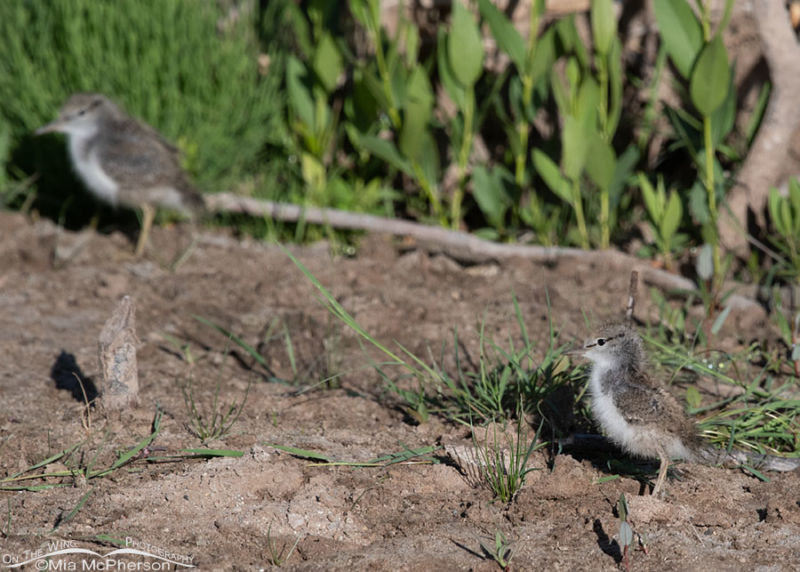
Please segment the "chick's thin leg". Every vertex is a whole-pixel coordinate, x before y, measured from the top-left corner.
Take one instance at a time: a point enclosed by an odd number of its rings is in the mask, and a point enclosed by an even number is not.
[[[140,257],[143,253],[146,246],[150,230],[155,214],[155,209],[152,205],[146,204],[141,204],[142,216],[142,223],[136,247],[135,254],[136,257]]]
[[[659,472],[655,485],[650,496],[657,497],[661,491],[666,480],[668,468],[670,463],[670,458],[663,449],[659,451],[660,465]]]

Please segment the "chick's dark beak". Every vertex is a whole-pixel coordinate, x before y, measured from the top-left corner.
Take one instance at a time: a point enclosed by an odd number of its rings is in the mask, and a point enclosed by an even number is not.
[[[40,135],[48,133],[61,131],[60,129],[62,122],[59,118],[58,120],[53,121],[42,126],[34,131],[34,135]]]
[[[564,355],[571,356],[569,357],[577,356],[579,357],[584,355],[585,349],[582,343],[573,348],[564,352]]]

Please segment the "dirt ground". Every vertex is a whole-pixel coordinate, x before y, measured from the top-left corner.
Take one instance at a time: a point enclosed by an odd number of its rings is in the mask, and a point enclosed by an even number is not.
[[[435,417],[419,425],[404,413],[369,362],[379,356],[361,349],[356,335],[330,316],[310,283],[278,246],[231,238],[221,231],[203,231],[191,255],[173,271],[169,266],[190,239],[186,226],[155,228],[146,257],[135,260],[129,239],[120,234],[67,233],[48,221],[30,222],[19,214],[0,213],[0,478],[16,473],[83,441],[76,455],[37,470],[50,473],[79,466],[104,467],[149,434],[157,408],[163,412],[160,433],[147,452],[160,456],[205,445],[186,428],[190,418],[180,387],[191,378],[197,403],[208,408],[218,384],[222,404],[240,400],[251,383],[245,409],[229,434],[208,446],[243,451],[243,456],[156,463],[139,459],[105,477],[49,479],[67,486],[32,492],[0,492],[0,562],[4,568],[52,545],[84,548],[104,555],[119,547],[113,540],[133,539],[135,547],[190,562],[203,570],[270,568],[274,552],[297,546],[282,567],[293,570],[499,570],[480,548],[501,531],[510,542],[512,570],[614,570],[622,567],[615,503],[623,492],[629,497],[633,530],[646,536],[647,550],[632,553],[631,570],[800,570],[800,475],[780,473],[764,483],[739,471],[683,464],[679,475],[669,480],[665,501],[643,496],[640,482],[630,477],[603,480],[614,474],[603,459],[537,451],[525,487],[510,505],[494,501],[490,492],[465,476],[441,448],[429,457],[435,462],[368,468],[318,466],[268,445],[276,444],[310,450],[338,460],[364,461],[409,448],[470,444],[469,430]],[[548,300],[560,341],[585,337],[584,314],[597,321],[621,315],[629,270],[592,259],[542,263],[520,260],[465,266],[445,256],[400,247],[389,237],[367,236],[354,257],[333,256],[328,244],[289,248],[369,333],[390,346],[394,340],[420,356],[444,356],[445,368],[453,365],[452,334],[457,330],[464,355],[477,362],[479,325],[497,342],[521,341],[511,297],[516,294],[529,330],[543,353],[548,334]],[[140,407],[116,414],[93,408],[88,428],[76,374],[91,388],[99,382],[97,339],[103,325],[125,293],[134,297],[139,345]],[[757,336],[769,327],[751,316],[734,316],[726,339],[734,345]],[[237,346],[194,316],[217,323],[260,350],[268,362],[270,374]],[[295,388],[268,379],[293,377],[287,332],[301,380]],[[658,314],[644,295],[636,314],[651,321]],[[50,562],[87,562],[92,556],[51,557]],[[191,366],[171,340],[190,345]],[[164,562],[142,556],[123,556],[124,562]],[[316,382],[341,373],[331,386]],[[655,465],[641,464],[654,475]]]

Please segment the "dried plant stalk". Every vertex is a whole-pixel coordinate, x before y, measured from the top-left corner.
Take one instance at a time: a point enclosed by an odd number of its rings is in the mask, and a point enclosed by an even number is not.
[[[628,294],[628,298],[626,310],[626,320],[630,323],[633,319],[633,315],[635,308],[638,286],[638,271],[634,270],[631,273]]]

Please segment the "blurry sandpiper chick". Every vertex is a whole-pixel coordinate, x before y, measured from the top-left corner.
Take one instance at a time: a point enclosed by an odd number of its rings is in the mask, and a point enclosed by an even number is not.
[[[88,189],[97,197],[115,207],[121,205],[140,208],[142,212],[142,223],[135,254],[139,257],[144,251],[157,206],[174,209],[190,216],[198,214],[205,209],[202,197],[189,182],[180,165],[178,149],[163,138],[154,128],[129,116],[107,97],[94,93],[78,93],[71,96],[61,108],[56,120],[38,129],[36,135],[57,131],[66,134],[69,140],[69,152],[74,168]]]

